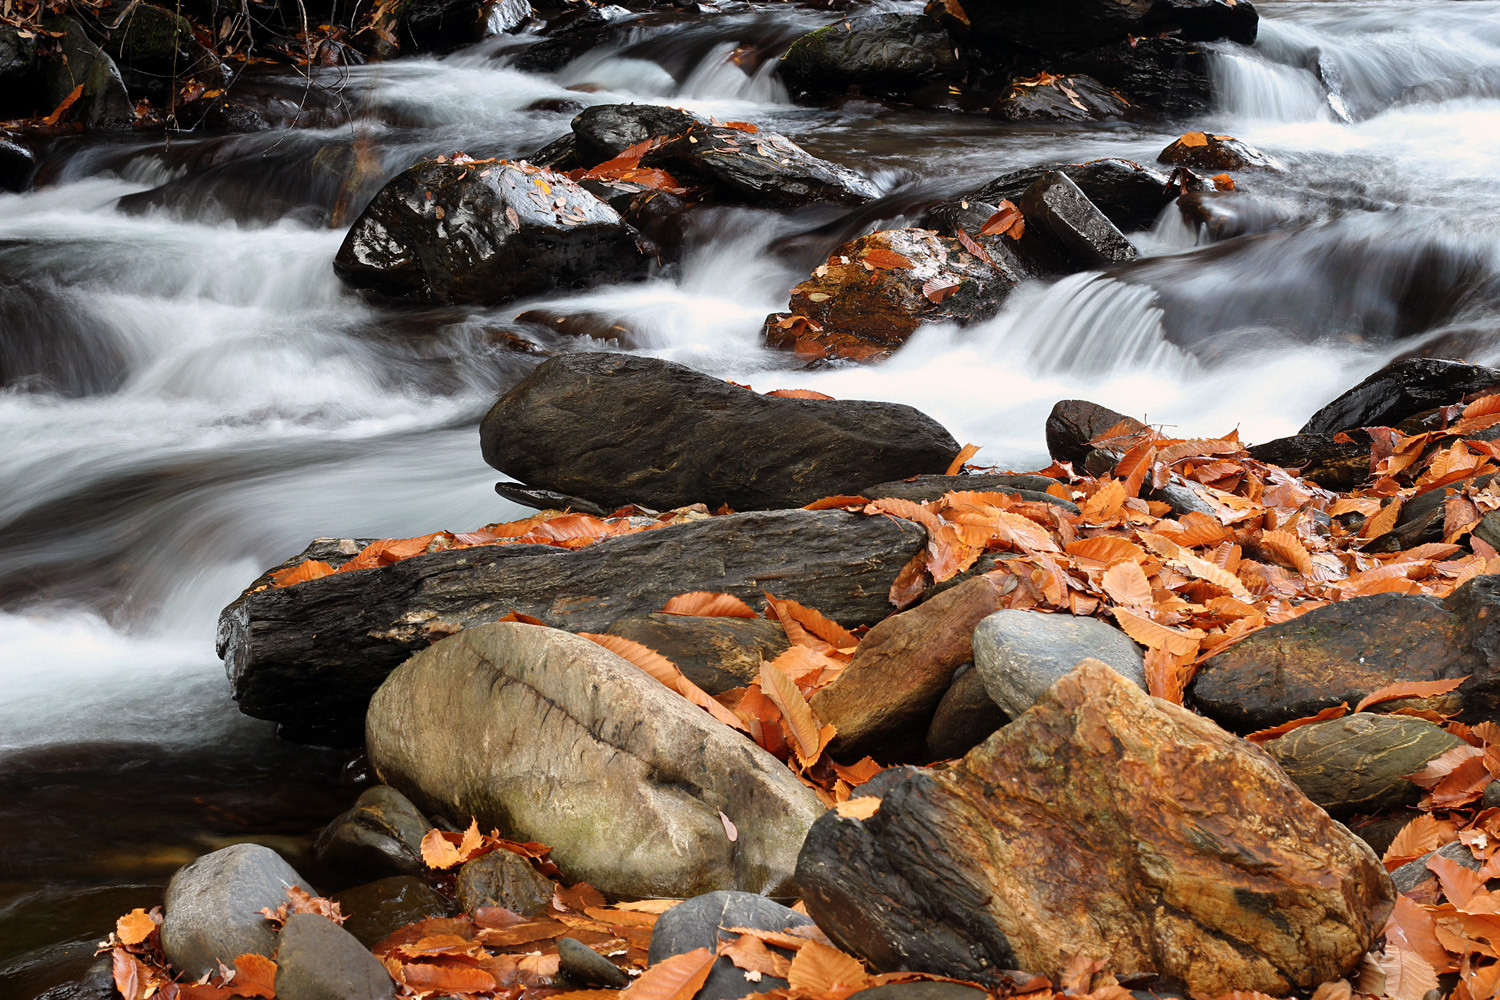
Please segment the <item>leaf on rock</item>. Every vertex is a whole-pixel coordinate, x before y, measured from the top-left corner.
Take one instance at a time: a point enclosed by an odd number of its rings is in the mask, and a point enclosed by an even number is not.
[[[418,961],[401,964],[402,981],[422,994],[441,993],[470,993],[495,990],[497,983],[492,974],[472,964],[456,961]]]
[[[327,562],[319,560],[306,560],[296,566],[276,571],[271,574],[272,585],[276,587],[285,587],[327,576],[335,572],[334,568]]]
[[[1153,593],[1150,582],[1138,563],[1132,560],[1123,560],[1108,568],[1101,578],[1101,585],[1107,595],[1115,604],[1144,609],[1148,609],[1154,605]]]
[[[823,498],[806,505],[800,509],[817,511],[818,510],[841,509],[866,506],[871,502],[869,498],[852,495],[837,495]]]
[[[1381,688],[1367,695],[1356,705],[1355,712],[1362,712],[1370,706],[1387,701],[1405,698],[1421,698],[1430,697],[1453,691],[1468,679],[1469,675],[1465,675],[1461,678],[1420,682],[1401,682]]]
[[[1388,871],[1392,871],[1435,850],[1444,843],[1442,829],[1436,818],[1429,813],[1422,813],[1397,832],[1381,861]]]
[[[1231,191],[1235,190],[1235,180],[1227,173],[1214,174],[1211,179],[1217,191]]]
[[[1324,709],[1314,715],[1300,718],[1248,734],[1244,737],[1247,741],[1258,744],[1263,744],[1284,734],[1308,724],[1342,717],[1350,711],[1346,701],[1337,706]]]
[[[744,723],[732,712],[710,696],[683,674],[675,664],[661,654],[638,642],[614,635],[587,633],[578,633],[581,637],[589,639],[622,657],[641,669],[665,686],[677,692],[721,722],[741,731],[747,730]]]
[[[1313,992],[1311,1000],[1351,1000],[1353,992],[1351,984],[1346,980],[1341,979],[1320,984]]]
[[[1184,147],[1193,148],[1207,146],[1209,141],[1206,133],[1202,132],[1190,132],[1181,136],[1176,142]]]
[[[1002,234],[1018,240],[1025,234],[1025,219],[1019,208],[1007,199],[999,203],[998,210],[979,228],[980,235],[991,235]]]
[[[695,591],[678,595],[668,600],[662,609],[663,613],[687,616],[746,618],[758,618],[757,612],[741,599],[727,593],[703,591]]]
[[[1369,952],[1357,972],[1357,989],[1361,992],[1396,1000],[1423,1000],[1428,991],[1439,986],[1436,971],[1416,952],[1391,947],[1384,953]]]
[[[1298,538],[1290,532],[1279,530],[1263,531],[1260,543],[1261,549],[1273,560],[1296,571],[1303,576],[1311,576],[1314,571],[1314,565],[1310,554]]]
[[[746,971],[785,978],[790,970],[790,959],[772,950],[763,942],[749,935],[739,935],[731,940],[722,942],[718,949],[719,955],[728,957],[736,967]]]
[[[1117,520],[1122,510],[1127,495],[1124,484],[1120,480],[1112,479],[1106,482],[1091,496],[1087,499],[1082,507],[1082,521],[1091,524],[1107,524]]]
[[[965,445],[949,464],[944,474],[948,476],[957,475],[968,460],[978,453],[980,449],[978,445],[970,443]]]
[[[939,305],[962,286],[962,282],[949,279],[942,276],[935,276],[926,280],[921,289],[923,296],[935,305]]]
[[[792,990],[824,1000],[841,1000],[869,985],[868,973],[857,959],[832,946],[810,940],[793,958],[787,979]]]
[[[760,673],[760,682],[762,690],[781,712],[788,725],[795,749],[801,760],[807,763],[817,759],[823,748],[820,738],[821,728],[807,701],[795,684],[786,673],[770,662],[762,661]]]
[[[622,1000],[692,1000],[707,978],[717,958],[713,950],[705,947],[672,956],[651,966],[621,993]]]
[[[798,388],[767,391],[764,395],[785,398],[832,400],[836,397],[814,390]]]
[[[146,910],[138,907],[118,919],[116,925],[116,933],[121,943],[127,945],[134,945],[143,942],[156,930],[157,924]]]
[[[867,266],[873,269],[911,269],[915,263],[909,258],[899,253],[886,248],[877,246],[864,251],[859,259]]]
[[[146,966],[138,959],[122,947],[112,949],[111,957],[113,980],[116,988],[125,1000],[146,1000],[150,983],[150,973]]]
[[[955,236],[964,247],[977,258],[995,268],[994,262],[985,249],[975,241],[962,229],[955,230]]]
[[[862,820],[868,819],[875,815],[879,810],[882,800],[876,796],[863,796],[852,798],[835,806],[835,810],[840,817]]]
[[[755,134],[759,132],[759,127],[751,123],[739,121],[729,121],[721,123],[724,128]]]
[[[1206,634],[1197,629],[1180,632],[1157,623],[1139,614],[1118,607],[1111,610],[1122,630],[1135,641],[1149,648],[1158,648],[1176,656],[1197,655],[1200,641]]]
[[[814,609],[808,608],[793,600],[778,598],[763,590],[767,603],[768,618],[774,616],[783,626],[791,638],[792,632],[788,625],[794,623],[837,650],[853,649],[860,642],[852,633]]]
[[[235,974],[232,984],[234,995],[249,998],[256,997],[274,1000],[275,994],[275,978],[277,966],[274,961],[260,954],[247,953],[236,957],[234,961]]]
[[[441,870],[456,866],[464,860],[457,847],[444,837],[442,830],[432,829],[423,838],[420,845],[423,861],[429,868]]]

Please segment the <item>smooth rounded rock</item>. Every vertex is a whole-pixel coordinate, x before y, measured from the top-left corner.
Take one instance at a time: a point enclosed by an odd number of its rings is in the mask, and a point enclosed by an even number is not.
[[[274,984],[277,1000],[387,1000],[395,994],[396,984],[379,960],[348,932],[323,915],[299,912],[289,917],[281,930],[275,956],[277,965]]]
[[[1049,453],[1056,461],[1072,463],[1076,469],[1081,469],[1092,447],[1091,441],[1114,428],[1121,425],[1126,433],[1145,430],[1146,424],[1104,406],[1085,400],[1062,400],[1055,404],[1046,421],[1045,434]]]
[[[618,989],[627,986],[631,981],[629,976],[624,970],[596,951],[574,938],[562,937],[556,940],[560,974],[581,985]]]
[[[728,928],[743,927],[769,931],[782,931],[811,924],[810,918],[762,896],[744,892],[719,891],[689,899],[662,914],[654,926],[647,961],[653,965],[671,956],[702,948],[715,949],[722,940],[731,939]],[[757,983],[752,981],[727,957],[720,956],[715,962],[705,983],[694,1000],[734,1000],[747,994],[786,987],[786,980],[765,974]],[[774,949],[789,958],[790,953],[782,949]]]
[[[504,849],[491,852],[467,862],[459,869],[455,892],[460,909],[471,914],[481,907],[501,907],[523,915],[532,915],[545,911],[550,906],[556,886],[532,866],[528,860]]]
[[[161,937],[163,948],[174,968],[194,978],[217,971],[219,963],[231,966],[235,957],[249,952],[271,957],[278,937],[259,910],[268,907],[274,909],[287,901],[287,889],[296,886],[316,895],[314,889],[278,854],[269,848],[249,843],[234,845],[203,856],[178,871],[169,882],[165,894]]]
[[[639,642],[669,659],[692,681],[712,695],[746,685],[758,677],[761,661],[774,659],[790,646],[785,632],[777,622],[759,618],[708,617],[661,613],[626,616],[611,623],[606,632]]]
[[[971,666],[957,675],[939,703],[926,735],[926,747],[932,758],[937,760],[961,757],[1011,720],[1009,716],[997,706],[986,690],[983,675]]]
[[[901,94],[919,84],[957,77],[963,72],[951,38],[939,22],[922,14],[881,13],[856,16],[811,32],[794,41],[778,65],[778,73],[796,95],[829,96],[858,86],[862,93]]]
[[[1072,671],[1083,659],[1099,660],[1145,691],[1144,657],[1140,647],[1120,630],[1097,618],[1024,610],[1002,609],[986,617],[975,627],[972,640],[975,667],[992,702],[1012,719],[1021,715],[1058,680]]]
[[[399,874],[419,875],[427,870],[421,855],[421,841],[431,827],[429,821],[403,794],[384,785],[365,789],[353,807],[330,823],[314,844],[314,851],[320,862],[371,877]]]

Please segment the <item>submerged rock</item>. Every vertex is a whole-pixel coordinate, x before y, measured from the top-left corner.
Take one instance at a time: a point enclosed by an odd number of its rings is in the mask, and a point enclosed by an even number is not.
[[[335,259],[334,270],[348,285],[421,302],[493,305],[556,288],[585,287],[643,276],[651,261],[637,235],[615,211],[563,175],[523,163],[456,160],[427,161],[405,171],[384,186],[351,227]]]
[[[800,506],[829,495],[848,493],[869,480],[943,471],[959,448],[942,426],[911,407],[883,402],[772,397],[749,391],[673,363],[652,358],[596,353],[562,355],[545,361],[494,405],[481,425],[481,443],[487,463],[524,483],[582,497],[612,510],[630,502],[661,511],[697,502],[741,510]]]
[[[1075,957],[1104,960],[1105,967],[1157,975],[1204,996],[1241,988],[1281,995],[1347,975],[1380,932],[1393,904],[1391,881],[1370,849],[1303,796],[1266,755],[1199,716],[1148,695],[1104,665],[1085,660],[1024,714],[948,769],[910,771],[882,788],[880,810],[864,821],[829,812],[812,825],[796,871],[809,913],[836,943],[867,958],[879,970],[914,969],[996,984],[1001,969],[1021,968],[1054,975]]]
[[[794,95],[819,97],[840,94],[856,86],[861,92],[900,96],[919,85],[959,77],[963,69],[948,33],[938,21],[920,14],[882,13],[856,16],[816,30],[796,40],[782,58],[777,71]]]
[[[1367,433],[1357,430],[1345,435],[1351,440],[1337,441],[1332,433],[1302,433],[1253,446],[1247,449],[1251,457],[1259,461],[1289,469],[1300,469],[1300,476],[1326,489],[1341,491],[1352,490],[1370,477],[1371,442]]]
[[[498,826],[506,836],[551,844],[551,856],[569,879],[587,881],[609,895],[684,897],[727,887],[774,894],[791,894],[796,851],[808,826],[821,810],[818,800],[781,762],[622,658],[590,641],[555,629],[507,622],[470,629],[417,654],[391,674],[371,701],[366,726],[368,754],[377,774],[432,810],[477,818],[482,828]],[[721,813],[739,829],[737,841],[727,839]]]
[[[536,915],[549,909],[556,886],[533,867],[528,860],[515,853],[501,849],[486,854],[465,863],[459,870],[455,886],[455,895],[461,911],[472,914],[480,907],[502,907],[520,915]]]
[[[400,928],[429,917],[450,915],[450,904],[422,879],[410,874],[385,878],[336,893],[332,897],[347,918],[343,927],[367,948],[372,947]]]
[[[1011,121],[1051,121],[1078,122],[1099,121],[1123,116],[1131,110],[1129,101],[1092,78],[1084,75],[1068,76],[1041,74],[1036,77],[1018,78],[1004,91],[990,111],[994,116]]]

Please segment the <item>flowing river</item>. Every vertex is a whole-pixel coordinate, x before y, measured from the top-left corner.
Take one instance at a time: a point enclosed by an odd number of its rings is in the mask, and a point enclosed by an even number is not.
[[[475,425],[492,400],[538,360],[504,348],[503,330],[526,308],[602,314],[632,331],[628,342],[558,341],[566,349],[627,349],[669,358],[763,389],[794,387],[914,404],[984,449],[977,460],[1017,470],[1046,464],[1042,422],[1056,399],[1083,396],[1195,436],[1238,431],[1249,442],[1293,433],[1317,407],[1391,358],[1411,351],[1500,362],[1500,2],[1477,0],[1267,0],[1256,46],[1215,45],[1216,110],[1192,121],[1041,127],[849,99],[818,109],[795,106],[770,70],[786,43],[838,14],[730,3],[694,15],[644,15],[623,44],[595,50],[548,75],[511,68],[528,36],[497,36],[453,54],[326,72],[310,85],[288,71],[241,81],[268,108],[305,109],[297,126],[240,136],[81,135],[49,147],[35,192],[0,196],[0,358],[46,358],[48,378],[0,393],[0,996],[96,996],[84,972],[116,914],[156,903],[169,873],[201,852],[249,838],[280,848],[299,866],[314,833],[353,799],[347,752],[281,744],[270,725],[238,715],[213,650],[216,613],[249,581],[317,536],[407,536],[525,516],[491,491],[496,474],[481,462]],[[496,309],[400,310],[372,305],[342,288],[329,266],[351,215],[394,172],[438,152],[519,158],[564,133],[579,106],[629,101],[663,103],[772,128],[873,178],[888,197],[859,212],[715,209],[697,223],[679,271],[646,283],[552,296]],[[1189,128],[1233,134],[1281,160],[1284,175],[1245,177],[1278,222],[1270,231],[1215,243],[1200,239],[1173,208],[1135,241],[1147,259],[1124,269],[1023,286],[994,319],[968,329],[927,329],[883,366],[805,368],[759,345],[761,321],[835,244],[864,230],[911,224],[918,206],[1028,164],[1116,155],[1145,162]],[[916,10],[921,5],[877,0],[877,9]]]

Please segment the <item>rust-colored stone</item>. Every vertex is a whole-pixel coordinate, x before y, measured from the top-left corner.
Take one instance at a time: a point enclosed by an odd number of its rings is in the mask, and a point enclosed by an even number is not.
[[[938,594],[917,607],[887,618],[872,628],[859,645],[852,660],[837,679],[814,695],[811,704],[820,719],[834,724],[838,731],[832,746],[835,756],[856,756],[871,752],[908,729],[927,725],[958,666],[972,659],[972,634],[976,624],[1002,606],[995,579],[984,574]]]
[[[880,811],[863,822],[829,813],[813,824],[799,859],[797,879],[813,919],[840,945],[863,954],[879,969],[921,969],[994,984],[999,970],[1017,967],[1055,975],[1075,956],[1102,960],[1113,972],[1151,972],[1203,996],[1239,989],[1283,995],[1341,977],[1354,968],[1383,925],[1395,898],[1391,881],[1371,850],[1307,799],[1262,751],[1180,707],[1152,698],[1099,662],[1087,660],[1053,686],[1034,707],[948,769],[914,770],[885,785]]]

